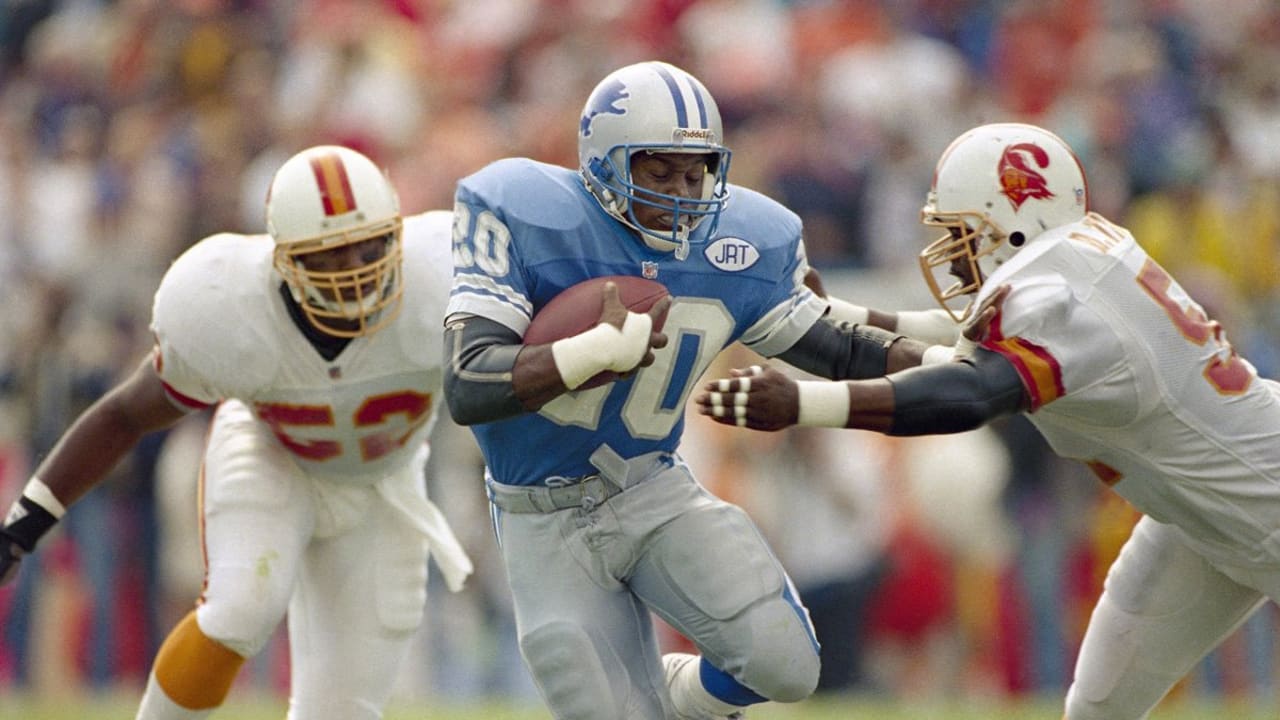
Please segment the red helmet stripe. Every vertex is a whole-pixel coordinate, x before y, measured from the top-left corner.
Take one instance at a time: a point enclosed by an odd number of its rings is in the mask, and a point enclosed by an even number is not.
[[[320,192],[325,214],[327,216],[339,215],[356,210],[356,202],[344,164],[336,153],[328,153],[311,158],[310,164]]]

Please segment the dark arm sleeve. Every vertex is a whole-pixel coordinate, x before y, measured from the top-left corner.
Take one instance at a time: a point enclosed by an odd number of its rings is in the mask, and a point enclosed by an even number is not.
[[[449,318],[445,328],[444,392],[450,413],[457,424],[466,425],[495,421],[521,414],[527,411],[516,396],[512,380],[516,358],[523,346],[519,335],[500,323],[483,317],[466,316]]]
[[[832,321],[825,317],[820,319],[791,347],[779,354],[778,358],[797,368],[818,376],[836,380],[880,377],[886,374],[889,348],[902,336],[874,327]]]
[[[1020,376],[1009,361],[997,353],[978,347],[970,357],[963,360],[913,368],[886,376],[894,391],[894,411],[890,434],[902,436],[955,433],[974,429],[998,417],[1019,412],[1029,407],[1029,399]]]

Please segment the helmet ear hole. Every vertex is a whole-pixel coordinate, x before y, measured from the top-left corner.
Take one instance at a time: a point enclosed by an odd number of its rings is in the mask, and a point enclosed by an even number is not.
[[[1020,231],[1015,231],[1009,235],[1008,243],[1013,247],[1021,247],[1026,241],[1025,235]]]

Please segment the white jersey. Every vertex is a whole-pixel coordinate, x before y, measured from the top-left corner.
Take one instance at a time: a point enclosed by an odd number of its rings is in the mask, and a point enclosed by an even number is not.
[[[308,473],[336,481],[373,484],[410,462],[427,437],[441,399],[443,318],[451,281],[451,212],[435,211],[405,218],[403,234],[403,306],[394,322],[370,336],[353,339],[332,362],[324,359],[295,325],[281,296],[279,276],[272,270],[273,241],[266,235],[219,234],[206,238],[183,253],[166,273],[154,298],[152,329],[157,340],[156,370],[175,401],[194,408],[234,398],[243,402]]]
[[[1231,564],[1273,564],[1280,559],[1280,385],[1258,377],[1254,368],[1234,351],[1220,327],[1142,249],[1125,230],[1092,213],[1082,221],[1047,232],[999,268],[984,284],[979,300],[1003,283],[1012,288],[984,346],[1012,361],[1033,401],[1028,416],[1059,455],[1084,461],[1135,508],[1157,520],[1177,525],[1206,557]]]

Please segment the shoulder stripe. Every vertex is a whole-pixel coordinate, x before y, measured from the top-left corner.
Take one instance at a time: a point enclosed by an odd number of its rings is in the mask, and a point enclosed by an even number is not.
[[[1033,410],[1056,399],[1064,394],[1061,378],[1061,369],[1056,360],[1045,348],[1020,338],[1014,338],[994,343],[988,347],[1004,356],[1014,365],[1031,395]]]
[[[185,408],[193,410],[200,410],[211,406],[211,403],[206,403],[186,395],[177,390],[167,382],[162,381],[163,388],[172,401]]]
[[[998,313],[989,326],[988,338],[981,345],[1000,354],[1010,361],[1021,377],[1031,399],[1031,412],[1065,394],[1060,363],[1047,348],[1019,337],[1005,338],[1001,327],[1002,315]]]
[[[1105,485],[1109,487],[1113,486],[1124,478],[1124,474],[1107,464],[1097,460],[1092,460],[1085,463]]]
[[[530,301],[507,286],[495,282],[490,276],[479,273],[457,273],[454,277],[451,292],[451,296],[461,295],[465,294],[488,298],[493,298],[512,306],[527,317],[531,317],[533,309]]]

